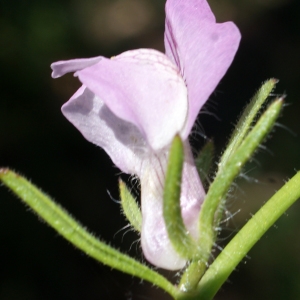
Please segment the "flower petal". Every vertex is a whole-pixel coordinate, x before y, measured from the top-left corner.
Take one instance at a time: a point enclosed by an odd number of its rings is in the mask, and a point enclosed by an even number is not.
[[[236,26],[231,22],[216,24],[214,16],[206,0],[168,0],[166,4],[165,46],[166,50],[166,54],[179,68],[187,84],[189,101],[189,114],[183,136],[183,138],[188,136],[200,110],[227,70],[231,63],[239,45],[240,37],[240,33]]]
[[[163,216],[163,193],[168,156],[169,156],[168,150],[149,157],[148,161],[143,161],[142,172],[140,176],[141,184],[141,201],[143,221],[141,236],[141,243],[143,252],[147,260],[153,264],[159,267],[170,270],[177,270],[183,268],[186,262],[174,249],[168,236]],[[205,193],[198,175],[194,162],[188,141],[185,141],[185,158],[182,177],[181,196],[180,201],[183,220],[187,229],[196,240],[199,236],[198,227],[198,219],[200,208],[205,196]]]
[[[62,110],[64,115],[83,135],[87,140],[103,148],[108,154],[116,166],[126,173],[135,174],[139,175],[141,168],[141,162],[148,148],[145,144],[145,140],[141,135],[138,129],[133,125],[115,116],[99,97],[95,96],[89,89],[84,86],[82,86],[72,97],[68,102],[63,105]]]
[[[185,84],[177,69],[164,54],[154,50],[142,49],[125,52],[111,59],[102,58],[99,62],[76,73],[82,83],[86,86],[96,95],[101,98],[114,114],[120,118],[133,124],[138,128],[147,141],[151,148],[155,151],[164,147],[169,144],[175,135],[183,129],[187,115],[187,93]]]
[[[51,67],[53,71],[51,75],[53,78],[57,78],[62,76],[70,72],[75,72],[85,68],[93,65],[100,61],[103,58],[100,56],[98,57],[89,58],[83,59],[76,59],[64,61],[59,61],[51,64]]]

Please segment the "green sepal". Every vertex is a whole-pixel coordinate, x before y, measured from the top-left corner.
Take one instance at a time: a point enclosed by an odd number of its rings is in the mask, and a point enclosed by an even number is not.
[[[203,147],[199,152],[195,160],[195,161],[199,176],[203,185],[205,186],[205,184],[209,181],[209,177],[208,177],[211,170],[214,157],[215,149],[215,148],[214,144],[212,140],[209,140]]]
[[[106,265],[123,272],[140,278],[146,280],[168,292],[172,296],[176,299],[177,290],[166,278],[130,257],[107,245],[96,238],[90,233],[65,210],[51,199],[35,186],[23,177],[7,169],[0,169],[0,180],[40,217],[66,239],[89,256]]]
[[[229,160],[225,161],[223,165],[219,164],[219,168],[215,180],[211,185],[201,209],[199,221],[199,229],[200,235],[199,242],[199,246],[201,246],[201,261],[208,262],[213,245],[215,241],[215,225],[216,227],[215,219],[220,205],[225,198],[229,188],[235,178],[240,172],[245,163],[249,160],[264,138],[272,128],[281,110],[283,103],[283,98],[278,98],[271,104],[251,130],[237,149],[234,154]]]
[[[258,116],[271,92],[273,91],[278,80],[273,78],[266,81],[252,98],[248,105],[247,105],[240,118],[231,136],[229,143],[224,152],[220,161],[221,165],[225,164],[235,152],[253,126],[255,121],[258,119]]]
[[[258,119],[261,112],[262,111],[269,96],[274,89],[279,80],[273,78],[266,81],[256,93],[252,98],[240,117],[238,122],[232,134],[229,142],[227,147],[222,156],[218,165],[219,167],[219,172],[222,172],[221,168],[226,167],[226,163],[235,155],[235,153],[247,135],[251,130]],[[218,227],[223,215],[226,198],[223,198],[219,205],[215,214],[215,227]],[[217,236],[217,230],[214,235]]]
[[[119,180],[119,186],[121,202],[122,211],[124,215],[136,231],[141,232],[142,224],[142,216],[140,208],[136,200],[131,193],[124,182],[120,179]]]
[[[170,150],[165,182],[163,198],[163,214],[169,238],[174,248],[181,257],[188,259],[193,257],[195,253],[196,247],[195,243],[185,227],[182,217],[180,204],[181,182],[182,173],[184,158],[184,147],[180,137],[177,135],[173,140]]]

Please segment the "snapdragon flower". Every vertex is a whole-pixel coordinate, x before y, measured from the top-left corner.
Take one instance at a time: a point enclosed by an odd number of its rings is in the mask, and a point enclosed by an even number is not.
[[[52,77],[56,78],[73,71],[83,85],[62,108],[63,114],[83,135],[87,140],[103,148],[117,167],[125,173],[138,176],[141,184],[141,199],[142,219],[141,242],[143,253],[147,260],[156,266],[175,271],[185,266],[186,260],[175,251],[168,237],[163,215],[163,191],[170,145],[175,135],[179,134],[184,143],[185,156],[183,169],[180,202],[182,217],[186,228],[195,240],[199,237],[198,226],[199,213],[205,194],[197,171],[189,144],[188,137],[199,112],[229,67],[237,50],[240,39],[240,34],[236,26],[230,22],[218,24],[206,0],[166,0],[165,54],[151,49],[140,49],[128,51],[109,59],[101,56],[92,58],[56,62],[51,65],[53,70]]]

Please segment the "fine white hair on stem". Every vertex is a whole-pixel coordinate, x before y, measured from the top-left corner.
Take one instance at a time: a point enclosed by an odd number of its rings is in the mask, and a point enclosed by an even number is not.
[[[114,234],[114,238],[115,238],[117,234],[118,234],[122,231],[126,229],[129,229],[125,231],[122,236],[122,240],[121,241],[123,242],[124,237],[128,232],[133,231],[134,233],[134,230],[129,222],[128,224],[124,226],[120,229]]]
[[[225,222],[227,226],[230,219],[231,221],[236,214],[240,213],[241,209],[238,209],[236,212],[232,213],[228,210],[224,210],[226,211],[224,212],[226,216],[226,218],[219,222],[221,223],[218,224],[224,224]]]
[[[207,110],[202,110],[199,115],[208,115],[214,117],[217,121],[221,121],[221,118],[218,117],[216,113],[211,112]]]
[[[293,136],[296,137],[297,135],[297,133],[292,130],[288,127],[278,122],[275,122],[274,127],[276,127],[281,128],[285,130]]]
[[[107,191],[107,193],[112,201],[118,204],[121,204],[121,201],[114,198],[112,196],[109,190],[105,190]]]
[[[206,102],[202,108],[200,112],[204,110],[204,111],[208,110],[212,110],[217,111],[218,109],[219,102],[215,99],[209,98]],[[215,97],[217,95],[219,91],[217,91],[215,90],[213,94],[214,94]]]
[[[136,248],[135,251],[138,252],[138,248],[137,247],[139,246],[141,239],[142,238],[137,238],[139,239],[134,240],[131,244],[129,248],[129,252],[131,250],[134,244],[135,244]]]
[[[243,170],[238,176],[238,178],[241,178],[247,181],[247,182],[254,183],[259,183],[261,182],[257,179],[253,177],[248,175],[251,172],[256,169],[256,167],[252,167],[252,168],[246,171]]]
[[[271,151],[267,146],[260,144],[259,146],[258,144],[258,149],[261,150],[262,150],[267,153],[271,155],[272,156],[274,156],[274,152]]]
[[[199,119],[197,118],[196,120],[189,136],[190,139],[194,139],[197,140],[199,136],[202,137],[205,141],[207,138],[205,131]]]
[[[131,185],[130,188],[130,192],[132,192],[133,191],[137,196],[140,192],[141,185],[140,180],[135,174],[134,174],[132,174],[131,176],[130,174],[129,181]]]
[[[246,173],[243,173],[243,172],[239,174],[239,178],[241,178],[247,181],[247,182],[254,183],[259,183],[261,182],[257,179],[253,177],[246,175]]]

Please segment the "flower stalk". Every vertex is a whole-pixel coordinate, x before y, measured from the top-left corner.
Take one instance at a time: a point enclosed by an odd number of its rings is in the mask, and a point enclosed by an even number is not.
[[[256,214],[252,216],[252,217],[227,245],[208,269],[201,280],[197,288],[197,297],[191,299],[199,299],[208,300],[212,299],[220,288],[254,245],[255,245],[266,232],[291,205],[300,198],[300,172],[298,172],[277,192],[266,202]],[[187,298],[182,297],[182,300]]]

